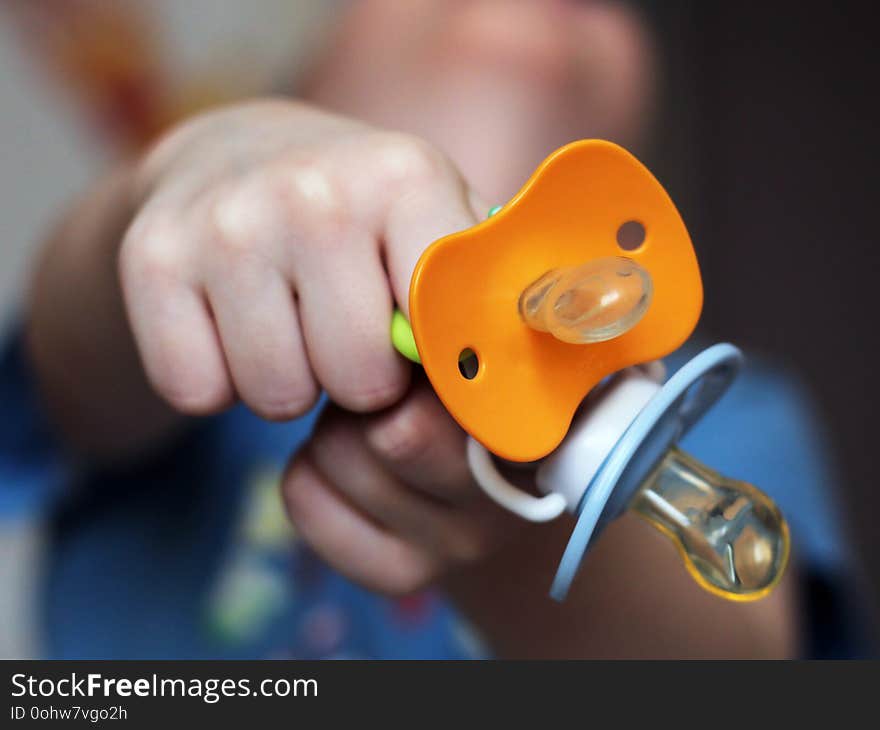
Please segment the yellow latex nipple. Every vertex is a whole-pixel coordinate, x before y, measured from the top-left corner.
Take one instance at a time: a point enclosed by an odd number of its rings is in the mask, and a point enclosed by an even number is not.
[[[528,325],[537,330],[549,332],[561,341],[577,344],[602,342],[619,336],[634,327],[645,313],[650,303],[653,290],[651,278],[647,271],[632,260],[624,257],[612,256],[596,259],[576,267],[550,270],[524,290],[519,299],[520,314]]]
[[[788,526],[775,504],[752,485],[724,477],[673,446],[630,505],[630,509],[646,519],[675,542],[691,575],[704,589],[728,599],[738,601],[756,600],[768,594],[781,578],[788,559],[790,540]]]

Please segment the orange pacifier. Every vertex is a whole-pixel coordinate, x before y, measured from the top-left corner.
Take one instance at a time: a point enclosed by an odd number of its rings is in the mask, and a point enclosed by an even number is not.
[[[695,580],[708,590],[736,601],[763,597],[780,579],[787,559],[789,540],[786,523],[772,501],[751,485],[724,478],[677,449],[677,442],[726,389],[739,368],[741,353],[731,345],[716,345],[695,358],[663,385],[662,366],[653,362],[677,349],[694,330],[702,308],[702,287],[697,260],[686,228],[670,197],[646,168],[624,149],[606,141],[588,140],[565,145],[545,160],[514,199],[474,227],[437,240],[421,255],[412,277],[409,300],[412,329],[398,311],[392,323],[392,338],[399,351],[422,364],[441,401],[470,437],[467,456],[476,481],[499,504],[527,519],[543,522],[568,510],[579,517],[550,592],[563,599],[593,536],[629,507],[674,540]],[[533,496],[505,481],[491,455],[515,462],[536,462],[537,486],[544,496]]]

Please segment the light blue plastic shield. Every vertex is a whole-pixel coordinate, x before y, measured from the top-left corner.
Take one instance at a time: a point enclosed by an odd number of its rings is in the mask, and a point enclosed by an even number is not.
[[[639,413],[608,455],[585,492],[578,509],[578,519],[562,557],[549,594],[558,601],[564,600],[584,555],[594,536],[599,534],[605,525],[623,512],[630,500],[662,458],[714,404],[735,378],[743,362],[743,355],[733,344],[721,343],[708,348],[679,369]]]

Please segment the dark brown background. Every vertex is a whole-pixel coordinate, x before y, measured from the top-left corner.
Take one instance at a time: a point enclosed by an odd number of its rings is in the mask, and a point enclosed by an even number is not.
[[[827,421],[842,478],[836,488],[845,505],[876,611],[880,582],[880,493],[876,487],[880,449],[880,378],[877,373],[880,264],[880,187],[877,183],[880,118],[877,25],[870,5],[860,4],[657,2],[646,7],[659,30],[666,69],[662,123],[655,154],[657,167],[689,226],[700,257],[707,289],[702,327],[712,334],[773,358],[802,373]]]

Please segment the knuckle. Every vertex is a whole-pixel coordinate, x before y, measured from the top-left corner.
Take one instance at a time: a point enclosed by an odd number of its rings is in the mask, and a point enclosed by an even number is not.
[[[350,228],[353,224],[351,209],[341,182],[332,174],[327,165],[318,160],[304,159],[298,155],[292,158],[283,158],[267,166],[263,171],[266,195],[296,229],[302,231],[306,240],[317,238],[321,232],[334,232]],[[319,236],[331,240],[335,240],[335,236]]]
[[[176,242],[178,235],[174,222],[163,215],[154,213],[143,213],[134,220],[124,236],[118,255],[119,268],[123,277],[172,279],[180,275],[181,264],[179,247]]]
[[[393,462],[408,462],[416,460],[430,449],[432,442],[430,424],[420,411],[409,408],[401,408],[373,425],[369,428],[367,436],[372,447],[381,457]]]
[[[377,590],[389,596],[400,597],[412,594],[426,587],[431,581],[433,577],[433,571],[429,562],[425,558],[406,549],[402,549],[399,553],[390,555],[386,571],[377,581]]]
[[[398,132],[382,132],[375,144],[384,183],[391,185],[399,184],[410,185],[434,181],[448,172],[449,162],[440,150],[428,142],[417,136]]]
[[[220,254],[230,259],[237,260],[253,253],[252,233],[254,229],[255,211],[258,201],[249,186],[236,182],[221,185],[204,194],[205,222],[210,232],[210,240]]]

